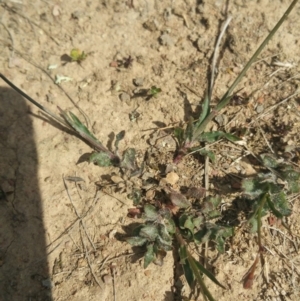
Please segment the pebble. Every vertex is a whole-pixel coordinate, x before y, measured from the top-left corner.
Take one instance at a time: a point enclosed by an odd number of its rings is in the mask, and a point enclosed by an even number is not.
[[[173,185],[177,183],[179,179],[179,175],[178,177],[177,173],[173,172],[171,172],[167,174],[166,179],[167,183]]]
[[[159,39],[160,39],[160,41],[161,45],[166,46],[172,46],[174,45],[174,41],[172,37],[167,33],[165,33],[161,35]]]
[[[258,113],[262,113],[264,110],[264,106],[262,105],[258,105],[256,108],[256,112]]]
[[[143,86],[144,80],[144,78],[140,77],[133,79],[133,81],[134,85],[139,86]]]
[[[129,94],[124,92],[119,95],[121,96],[119,96],[121,101],[126,102],[130,101],[130,99],[131,99]]]

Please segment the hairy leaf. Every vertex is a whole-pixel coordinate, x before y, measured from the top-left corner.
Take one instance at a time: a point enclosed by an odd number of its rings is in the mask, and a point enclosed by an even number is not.
[[[271,154],[265,153],[267,154],[263,154],[260,156],[262,159],[264,166],[271,168],[277,168],[279,164],[278,163],[276,157],[272,154]]]
[[[159,216],[157,210],[153,205],[149,204],[145,204],[144,208],[145,218],[145,219],[149,221],[153,221],[157,220],[157,219]]]
[[[134,237],[130,237],[126,238],[126,241],[133,246],[142,246],[147,243],[147,238],[139,237],[140,236],[136,236]]]
[[[91,162],[97,164],[99,166],[103,167],[112,166],[113,164],[113,162],[111,158],[107,153],[103,152],[96,152],[98,153],[93,153],[89,158],[89,162]]]
[[[115,143],[114,143],[116,151],[118,151],[118,147],[119,143],[125,136],[125,132],[124,130],[122,131],[116,135]]]
[[[150,263],[155,259],[155,254],[153,248],[153,244],[149,244],[148,246],[147,244],[147,251],[144,257],[144,268],[147,268]]]
[[[135,156],[136,153],[134,148],[128,148],[130,149],[126,149],[123,154],[123,158],[121,163],[120,166],[127,169],[134,170],[136,169]]]
[[[158,230],[156,225],[153,225],[149,224],[151,225],[146,225],[140,230],[139,235],[146,238],[150,241],[154,241],[158,235]]]

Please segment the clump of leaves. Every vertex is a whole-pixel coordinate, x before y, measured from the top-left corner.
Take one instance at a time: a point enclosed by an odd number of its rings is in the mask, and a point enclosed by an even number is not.
[[[252,226],[252,231],[259,231],[260,218],[269,212],[273,213],[277,218],[281,219],[285,216],[290,215],[292,211],[289,206],[287,196],[292,193],[296,193],[300,191],[299,178],[300,180],[300,173],[293,165],[285,163],[283,160],[278,160],[271,154],[262,154],[261,157],[263,165],[267,168],[268,172],[260,173],[255,177],[243,180],[242,185],[246,196],[252,200],[252,210],[253,212],[250,219],[250,223]]]
[[[220,204],[221,198],[217,197],[210,197],[204,200],[201,209],[196,211],[192,209],[192,204],[181,194],[167,188],[168,195],[171,202],[172,203],[158,208],[150,204],[145,204],[143,217],[145,222],[134,230],[133,236],[126,238],[127,242],[134,246],[146,246],[146,252],[144,258],[144,267],[146,268],[152,262],[158,265],[162,265],[167,252],[172,250],[178,244],[174,244],[174,238],[179,245],[178,253],[180,257],[180,263],[182,264],[185,276],[189,285],[192,287],[198,282],[204,295],[210,300],[214,300],[204,283],[203,278],[203,274],[210,278],[213,282],[223,288],[225,288],[215,277],[212,273],[203,266],[189,251],[187,245],[192,242],[200,244],[210,241],[214,241],[219,252],[224,252],[225,239],[233,234],[233,229],[212,223],[211,219],[221,216],[217,208]]]
[[[146,245],[147,251],[144,258],[144,266],[145,268],[152,262],[159,265],[163,265],[163,259],[166,255],[166,252],[172,250],[172,240],[176,230],[174,222],[172,218],[171,211],[166,208],[160,209],[156,209],[152,204],[146,204],[144,207],[144,213],[143,217],[146,223],[135,229],[132,237],[126,238],[127,242],[134,246],[141,246]]]
[[[89,156],[89,161],[103,167],[110,166],[115,166],[136,172],[138,168],[135,157],[136,153],[134,148],[129,148],[124,151],[122,155],[119,152],[119,142],[123,139],[125,135],[125,131],[121,131],[116,137],[114,145],[115,149],[114,152],[107,149],[88,129],[78,118],[76,115],[71,112],[66,112],[60,109],[62,115],[67,124],[72,128],[85,140],[97,150]]]
[[[264,249],[261,236],[262,217],[270,212],[279,219],[290,215],[292,211],[287,200],[288,195],[292,193],[296,193],[300,191],[300,186],[299,182],[300,176],[300,171],[296,170],[294,166],[286,163],[282,160],[278,160],[271,154],[262,154],[261,158],[263,165],[267,168],[268,172],[260,173],[255,177],[250,178],[243,180],[242,185],[245,194],[252,202],[252,213],[249,220],[252,232],[257,232],[258,236],[258,253],[256,259],[244,278],[244,288],[251,288],[253,283],[255,270],[260,256],[262,264],[263,262],[263,255]],[[283,221],[281,222],[287,228],[288,228]]]
[[[86,59],[87,55],[85,52],[80,50],[76,48],[75,48],[71,50],[70,55],[71,61],[75,61],[79,63],[80,63],[84,60]]]

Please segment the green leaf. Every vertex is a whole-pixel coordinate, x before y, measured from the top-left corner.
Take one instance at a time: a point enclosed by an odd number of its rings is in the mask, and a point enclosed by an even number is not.
[[[189,229],[193,235],[194,225],[192,219],[192,217],[190,216],[188,216],[184,224],[184,228]]]
[[[242,183],[242,187],[244,190],[245,194],[246,194],[253,198],[257,197],[263,193],[265,192],[264,186],[262,185],[261,184],[261,179],[257,177],[258,178],[248,178],[243,180]]]
[[[194,277],[193,272],[190,266],[188,261],[187,260],[187,250],[185,245],[179,247],[180,262],[183,268],[184,274],[187,281],[191,289],[194,283]]]
[[[161,249],[167,251],[171,251],[173,249],[172,245],[172,241],[168,241],[163,239],[162,237],[158,235],[156,238],[156,243],[158,247],[158,249]]]
[[[148,246],[147,244],[147,251],[144,257],[144,268],[147,268],[150,263],[155,259],[155,254],[153,248],[153,244],[149,244]]]
[[[280,172],[282,176],[285,180],[289,182],[290,181],[298,181],[300,178],[300,173],[293,168],[292,166],[288,165],[284,165],[283,169],[282,167],[280,171]]]
[[[201,134],[199,138],[200,141],[203,141],[211,143],[216,141],[222,138],[224,138],[232,142],[240,141],[241,139],[238,137],[234,135],[227,133],[219,131],[215,131],[213,132],[206,132]]]
[[[152,86],[149,90],[149,92],[151,96],[155,96],[156,97],[158,93],[160,93],[162,91],[161,88],[157,88],[156,86]]]
[[[90,137],[91,139],[96,141],[99,143],[100,143],[97,139],[88,129],[78,118],[76,115],[71,112],[69,112],[62,111],[63,116],[68,123],[79,133],[83,133]],[[69,113],[69,115],[67,114]]]
[[[261,158],[265,167],[272,168],[277,168],[279,164],[278,163],[276,158],[273,154],[269,154],[268,153],[260,155]]]
[[[199,119],[195,125],[195,128],[197,128],[204,120],[208,115],[210,112],[210,106],[209,108],[210,101],[209,99],[208,92],[206,91],[203,104],[202,105],[202,111],[200,116]]]
[[[193,140],[193,132],[194,128],[193,119],[194,118],[190,117],[185,131],[184,134],[184,140],[189,142]]]
[[[156,225],[146,225],[140,230],[139,235],[146,238],[150,241],[154,241],[158,235],[158,230]]]
[[[115,143],[114,143],[116,151],[118,151],[118,146],[120,141],[124,138],[125,134],[125,131],[124,130],[122,131],[116,135]]]
[[[194,276],[198,283],[201,289],[203,294],[211,301],[215,301],[210,292],[207,288],[203,280],[201,275],[201,271],[198,266],[197,261],[190,255],[188,251],[187,252],[187,259]]]
[[[213,163],[217,162],[216,161],[216,158],[214,153],[213,152],[208,150],[204,148],[203,150],[203,148],[199,150],[199,154],[203,156],[207,156],[211,161]]]
[[[197,261],[193,258],[197,267],[200,271],[201,272],[206,275],[209,279],[219,286],[224,289],[225,289],[227,288],[223,286],[216,278],[213,274]]]
[[[173,235],[174,234],[176,230],[176,226],[174,220],[173,221],[172,217],[166,217],[164,220],[164,222],[168,232],[171,234],[169,235]]]
[[[72,61],[75,61],[80,62],[84,60],[85,58],[86,60],[87,54],[85,54],[85,52],[80,50],[76,48],[75,48],[71,50],[70,55]]]
[[[89,162],[91,162],[97,164],[99,166],[103,167],[112,166],[113,164],[113,162],[111,158],[107,153],[103,152],[96,152],[98,153],[93,153],[89,158]]]
[[[221,201],[221,197],[217,196],[212,197],[212,196],[208,197],[204,200],[201,210],[202,212],[203,213],[210,218],[214,218],[219,216],[221,215],[219,211],[220,210],[216,210]]]
[[[136,153],[134,148],[128,148],[130,149],[126,149],[123,154],[123,158],[121,163],[120,166],[127,169],[134,170],[136,169],[135,156]]]
[[[146,204],[144,207],[145,219],[149,221],[153,221],[157,220],[157,219],[159,216],[157,210],[154,206],[150,204]]]
[[[162,239],[163,240],[167,242],[171,242],[172,240],[172,238],[169,233],[165,225],[161,224],[159,224],[158,227],[159,234]]]
[[[256,216],[257,215],[253,216],[248,220],[249,226],[250,224],[250,229],[251,233],[256,233],[258,229],[258,225]]]
[[[178,141],[179,146],[181,146],[183,144],[184,140],[184,130],[182,128],[178,127],[177,126],[174,130],[174,135],[175,137]]]
[[[289,193],[298,193],[300,191],[300,187],[298,182],[290,181],[288,181],[289,189]]]
[[[204,216],[199,216],[195,218],[193,218],[193,223],[195,228],[199,228],[204,221]]]
[[[203,243],[208,242],[211,238],[212,231],[209,228],[208,230],[205,224],[205,227],[204,227],[198,231],[194,234],[194,238],[195,242],[199,244],[199,243]]]
[[[134,237],[130,237],[126,238],[126,241],[133,246],[142,246],[147,243],[147,238],[139,237],[140,236],[136,236]]]
[[[289,208],[285,193],[282,190],[280,193],[274,194],[269,195],[271,196],[267,200],[269,206],[274,215],[279,218],[283,218],[283,216],[289,216],[292,212],[293,211]]]

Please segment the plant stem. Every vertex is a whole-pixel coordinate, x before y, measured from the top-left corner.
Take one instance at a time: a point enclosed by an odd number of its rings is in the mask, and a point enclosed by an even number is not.
[[[258,237],[258,241],[259,251],[261,251],[263,250],[261,236],[261,228],[262,224],[261,220],[262,216],[262,210],[264,206],[268,199],[269,195],[268,193],[265,193],[261,199],[260,204],[257,211],[257,224],[258,230],[257,228]]]
[[[33,104],[43,111],[49,115],[54,119],[68,128],[73,130],[65,121],[65,120],[61,118],[48,109],[43,106],[37,102],[20,89],[16,86],[10,81],[2,74],[0,72],[0,78],[2,78],[5,82],[22,96],[28,100]]]

